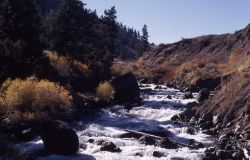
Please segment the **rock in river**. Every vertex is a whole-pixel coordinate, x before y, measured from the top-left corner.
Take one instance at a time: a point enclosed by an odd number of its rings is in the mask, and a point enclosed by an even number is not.
[[[104,142],[101,146],[100,150],[102,151],[115,152],[121,152],[121,149],[114,144],[115,143],[109,142]]]
[[[132,73],[128,73],[123,75],[112,79],[111,82],[112,85],[115,89],[115,93],[114,98],[115,102],[120,103],[118,104],[127,103],[131,103],[138,102],[140,99],[140,89],[139,87],[136,79]]]
[[[76,154],[79,148],[79,139],[76,133],[73,129],[69,128],[68,125],[63,122],[59,121],[53,121],[55,122],[50,122],[44,126],[44,130],[41,135],[42,140],[45,148],[52,153],[66,155],[71,155]]]

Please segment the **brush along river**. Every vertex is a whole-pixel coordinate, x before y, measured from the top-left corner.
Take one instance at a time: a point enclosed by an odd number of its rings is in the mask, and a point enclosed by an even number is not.
[[[40,160],[86,160],[131,160],[137,159],[138,160],[167,159],[202,159],[204,156],[204,148],[198,149],[191,149],[187,147],[181,147],[177,149],[166,149],[154,146],[155,145],[146,145],[138,143],[138,139],[134,138],[121,138],[120,136],[127,132],[123,131],[126,130],[156,132],[165,134],[172,140],[180,143],[187,144],[192,139],[202,143],[206,146],[212,145],[212,138],[209,136],[202,133],[199,128],[195,128],[191,126],[174,122],[170,120],[173,115],[183,112],[188,107],[186,104],[190,102],[196,101],[197,94],[194,94],[194,99],[182,99],[184,94],[178,90],[169,88],[165,86],[160,86],[159,89],[155,89],[155,84],[145,84],[140,88],[149,90],[148,92],[142,93],[143,103],[141,106],[135,107],[129,110],[124,108],[123,106],[114,106],[108,109],[103,109],[97,112],[94,112],[84,116],[74,127],[79,137],[80,141],[83,145],[76,156],[69,156],[51,155],[44,157],[37,158]],[[100,151],[101,146],[94,143],[88,143],[89,138],[96,141],[101,140],[112,142],[122,150],[118,153],[113,153],[105,151]],[[41,139],[27,143],[21,144],[19,146],[24,152],[33,152],[42,148],[43,146]],[[153,152],[157,151],[161,157],[157,158],[153,156]],[[192,135],[187,131],[192,130]]]

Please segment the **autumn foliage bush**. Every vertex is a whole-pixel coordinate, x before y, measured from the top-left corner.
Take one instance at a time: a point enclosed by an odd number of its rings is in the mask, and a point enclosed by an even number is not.
[[[98,86],[96,90],[96,93],[97,97],[101,99],[102,100],[109,101],[114,98],[115,91],[113,87],[109,82],[105,81],[106,82],[101,82]]]
[[[195,84],[199,79],[203,79],[220,76],[221,72],[217,65],[213,63],[206,63],[204,60],[196,59],[185,63],[184,63],[176,69],[177,75],[177,79],[188,84]]]
[[[55,83],[44,80],[39,80],[34,77],[30,77],[24,80],[20,79],[11,80],[9,79],[4,82],[1,88],[1,97],[0,102],[3,109],[6,113],[7,117],[13,121],[17,121],[23,119],[29,119],[50,118],[60,116],[70,112],[72,107],[72,98],[69,92],[63,87]]]

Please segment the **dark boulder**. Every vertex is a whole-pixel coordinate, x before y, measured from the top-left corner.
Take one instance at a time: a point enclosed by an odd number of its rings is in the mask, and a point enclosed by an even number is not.
[[[94,139],[90,139],[86,142],[90,143],[94,143],[95,140]]]
[[[102,151],[115,152],[121,152],[121,149],[114,144],[115,143],[109,142],[104,142],[101,146],[100,150]]]
[[[198,103],[195,101],[187,103],[187,106],[192,107],[190,108],[198,106]]]
[[[180,120],[180,119],[179,115],[175,114],[177,115],[172,116],[170,120],[172,121],[176,121]]]
[[[232,159],[232,156],[233,152],[231,151],[222,150],[218,150],[217,152],[216,150],[216,156],[220,159]]]
[[[154,151],[153,154],[153,156],[159,158],[163,156],[164,154],[158,151]]]
[[[143,94],[147,93],[151,93],[153,90],[150,88],[144,88],[146,89],[141,89],[141,93],[145,93]]]
[[[190,99],[194,98],[192,93],[191,92],[187,92],[183,95],[183,99]]]
[[[156,142],[154,138],[146,136],[142,136],[139,140],[139,144],[152,145],[154,145]]]
[[[134,138],[138,139],[142,136],[141,135],[134,133],[125,133],[123,134],[122,134],[118,137],[121,138]]]
[[[191,89],[193,90],[191,91],[199,91],[196,89],[208,88],[206,89],[213,90],[219,86],[221,82],[221,77],[217,77],[215,78],[199,79],[195,84],[194,86],[196,87]]]
[[[200,142],[195,141],[194,139],[190,139],[188,143],[188,145],[192,146],[194,148],[198,148],[196,149],[203,148],[204,148],[204,144],[203,144]]]
[[[199,127],[203,130],[208,130],[213,127],[212,124],[213,123],[208,122],[204,122],[206,123],[199,124]]]
[[[167,96],[168,99],[172,99],[172,96],[170,95]]]
[[[149,83],[149,81],[145,79],[141,79],[140,81],[139,79],[139,84],[144,84]]]
[[[210,90],[206,88],[205,88],[201,90],[200,90],[198,94],[198,102],[202,102],[208,99],[210,95]]]
[[[140,89],[139,87],[136,79],[132,73],[128,73],[123,75],[112,79],[111,82],[111,83],[115,90],[114,100],[115,102],[120,104],[125,103],[132,103],[137,102],[141,100],[140,95]]]
[[[167,138],[162,138],[161,140],[156,143],[156,146],[167,149],[174,149],[178,148],[178,145],[172,142],[172,141]]]
[[[98,145],[102,145],[105,141],[101,139],[102,140],[98,140],[94,141],[94,144]]]
[[[188,127],[187,127],[183,129],[183,132],[187,134],[194,135],[196,134],[194,133],[196,133],[194,128]]]
[[[30,128],[26,129],[21,131],[22,132],[16,133],[15,138],[19,141],[28,141],[34,139],[37,135],[33,132],[34,131]]]
[[[240,150],[235,152],[232,154],[233,159],[240,159],[238,160],[243,159],[245,158],[244,151]]]
[[[209,147],[211,148],[207,148],[204,152],[205,154],[205,158],[202,160],[206,160],[204,159],[208,160],[212,160],[217,159],[216,153],[215,150],[217,150],[213,147]]]
[[[195,125],[197,120],[196,119],[194,116],[190,119],[189,124],[191,125]]]
[[[12,140],[17,141],[29,141],[35,138],[37,135],[30,127],[27,123],[19,122],[17,123],[5,125],[3,126],[5,127],[1,128],[1,132],[4,133],[4,134],[9,136]]]
[[[178,115],[180,120],[184,122],[189,122],[191,118],[195,116],[196,111],[194,109],[190,108],[187,109],[183,112]]]
[[[158,85],[153,88],[155,89],[164,89],[162,86]]]
[[[215,128],[211,128],[211,129],[204,130],[202,131],[204,134],[211,135],[217,135],[217,131],[219,131]]]
[[[75,131],[68,126],[65,122],[57,121],[52,121],[45,124],[44,123],[43,129],[44,129],[41,135],[42,140],[45,148],[52,153],[57,154],[67,155],[71,155],[76,154],[79,148],[79,139]]]
[[[244,133],[242,137],[246,140],[250,140],[250,133],[249,132],[245,132],[247,133]]]

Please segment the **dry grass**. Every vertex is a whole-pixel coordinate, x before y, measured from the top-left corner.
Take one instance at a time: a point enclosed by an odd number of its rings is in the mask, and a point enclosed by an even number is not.
[[[114,98],[115,91],[111,84],[108,82],[101,82],[98,86],[96,90],[96,95],[102,100],[109,101]]]
[[[221,71],[216,64],[212,63],[207,63],[205,62],[207,61],[203,60],[196,59],[189,62],[184,63],[179,67],[176,70],[177,76],[176,76],[178,80],[186,83],[187,84],[194,84],[200,79],[204,79],[214,77],[221,75]]]
[[[55,83],[44,80],[38,80],[34,77],[30,77],[24,80],[18,79],[5,81],[1,88],[1,103],[9,118],[13,120],[13,121],[23,119],[27,119],[40,118],[44,116],[48,116],[50,117],[54,115],[58,115],[63,114],[70,111],[72,106],[72,98],[69,92],[63,87]]]
[[[243,55],[239,56],[239,54],[237,54],[231,56],[228,64],[231,68],[231,71],[233,71],[233,74],[230,76],[232,77],[231,81],[230,81],[223,86],[222,90],[223,94],[228,94],[230,98],[230,99],[234,99],[240,91],[248,85],[250,84],[250,56],[245,56]]]

